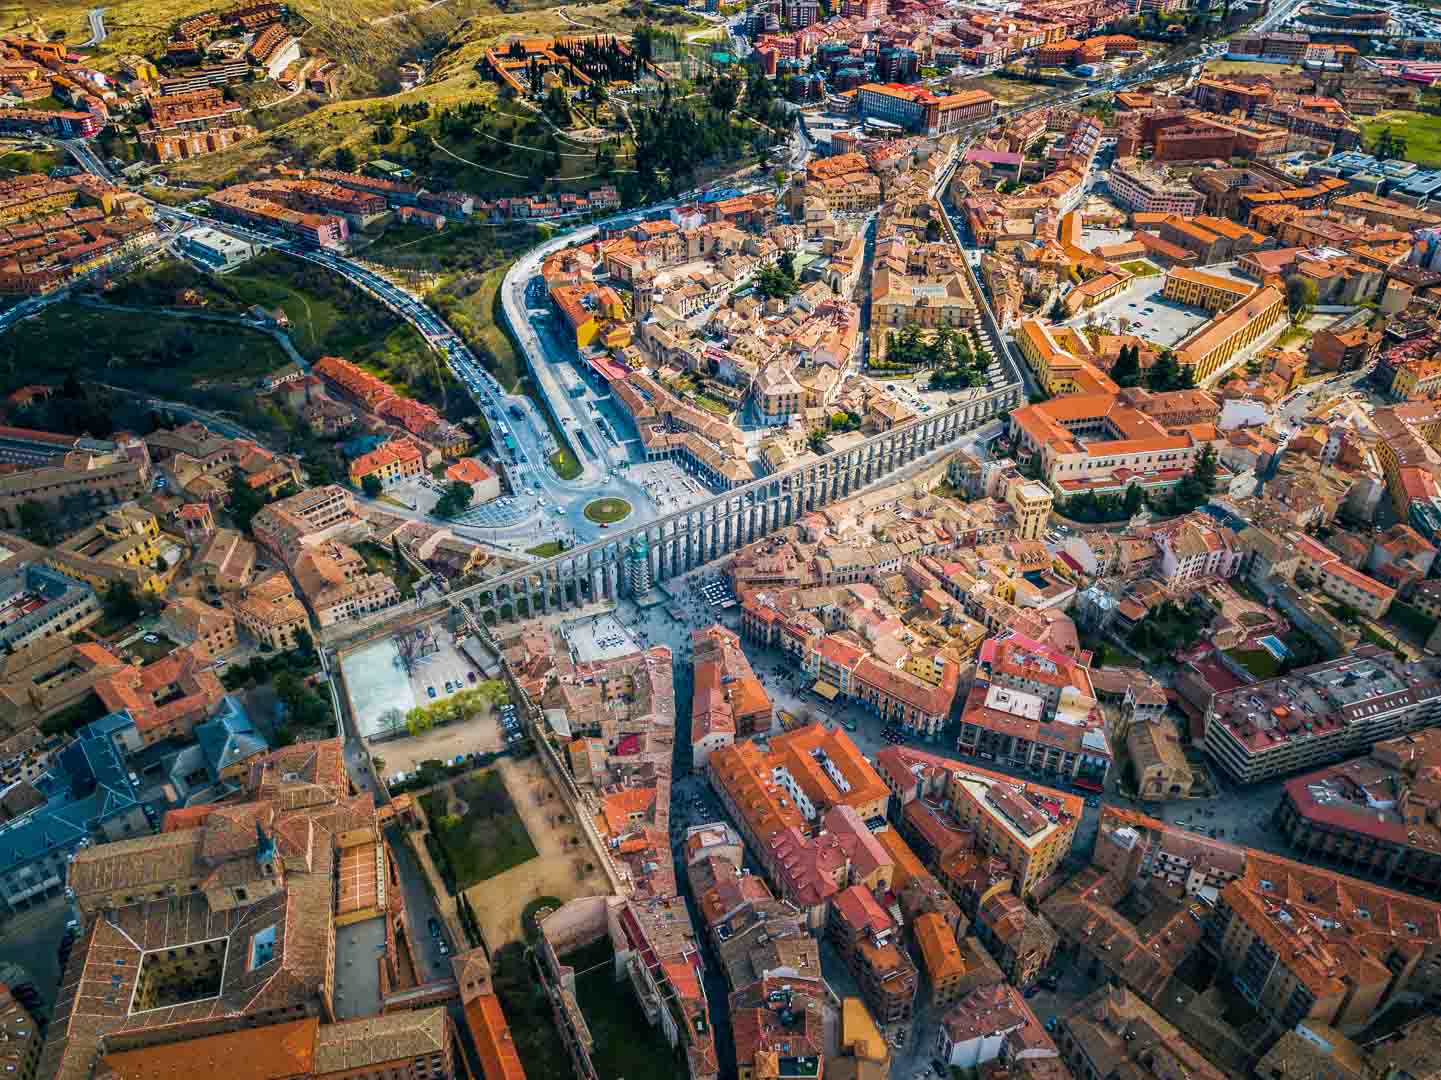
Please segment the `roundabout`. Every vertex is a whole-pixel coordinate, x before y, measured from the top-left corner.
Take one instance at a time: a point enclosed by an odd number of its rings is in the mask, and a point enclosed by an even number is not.
[[[612,497],[604,497],[589,502],[584,508],[583,512],[586,518],[594,523],[609,525],[623,520],[632,513],[632,505],[624,499]]]

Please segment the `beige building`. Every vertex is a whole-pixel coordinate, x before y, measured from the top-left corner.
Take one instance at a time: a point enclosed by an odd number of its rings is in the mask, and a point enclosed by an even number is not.
[[[272,571],[249,586],[227,595],[224,602],[226,608],[253,639],[277,651],[289,650],[296,645],[298,631],[309,629],[309,618],[304,606],[296,596],[289,579],[283,571]]]
[[[1054,501],[1053,492],[1044,484],[1034,481],[1024,480],[1008,484],[1005,493],[1005,500],[1015,514],[1020,540],[1040,541],[1045,532]]]
[[[399,602],[399,591],[393,579],[384,573],[370,572],[364,559],[353,547],[332,540],[305,549],[294,563],[294,575],[303,596],[322,628],[383,609]]]

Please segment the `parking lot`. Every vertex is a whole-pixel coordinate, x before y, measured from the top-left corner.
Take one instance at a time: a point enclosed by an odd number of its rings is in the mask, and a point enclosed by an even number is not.
[[[1164,298],[1161,294],[1165,281],[1164,274],[1136,278],[1125,290],[1110,300],[1080,313],[1065,325],[1078,328],[1094,322],[1113,323],[1120,332],[1135,333],[1156,345],[1172,347],[1209,321],[1213,315],[1203,309],[1186,306]]]

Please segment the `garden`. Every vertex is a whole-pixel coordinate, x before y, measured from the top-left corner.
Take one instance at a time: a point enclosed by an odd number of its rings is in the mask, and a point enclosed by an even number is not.
[[[462,891],[536,857],[537,850],[512,802],[502,777],[498,771],[489,771],[458,780],[453,784],[441,787],[422,797],[422,805],[429,819],[435,848],[440,853],[442,869],[456,891]]]

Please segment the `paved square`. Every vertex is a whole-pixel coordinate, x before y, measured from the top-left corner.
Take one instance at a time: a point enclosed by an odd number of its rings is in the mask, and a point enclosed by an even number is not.
[[[585,663],[629,655],[639,651],[639,646],[626,628],[612,614],[603,614],[594,617],[568,622],[562,626],[562,632],[577,662]]]

